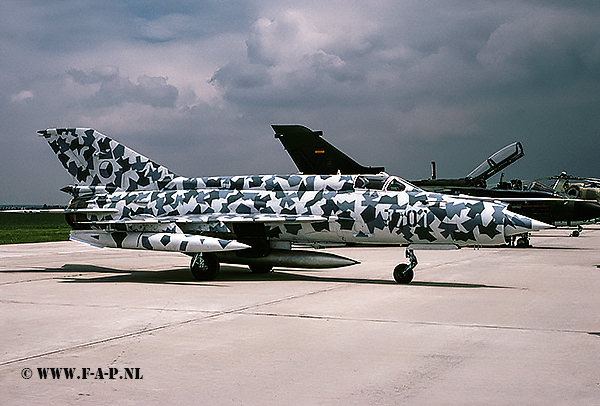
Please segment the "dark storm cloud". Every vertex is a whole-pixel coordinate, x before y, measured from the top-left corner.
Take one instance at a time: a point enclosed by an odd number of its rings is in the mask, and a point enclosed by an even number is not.
[[[209,81],[225,88],[234,89],[243,89],[260,88],[271,84],[271,78],[264,66],[249,64],[240,64],[233,62],[219,69]]]
[[[444,22],[439,27],[433,24],[435,18],[420,9],[428,29],[420,28],[409,18],[384,19],[376,33],[367,32],[354,50],[342,44],[342,37],[332,40],[306,24],[302,17],[282,16],[280,20],[262,20],[254,25],[247,44],[247,59],[221,69],[212,79],[223,87],[225,97],[233,101],[250,99],[272,105],[272,96],[285,92],[301,104],[312,98],[317,87],[323,93],[339,94],[341,100],[352,94],[357,105],[362,105],[365,99],[397,104],[399,108],[414,109],[420,103],[438,103],[451,105],[476,102],[479,97],[514,95],[523,95],[563,88],[582,81],[598,82],[600,28],[599,17],[580,11],[526,7],[514,12],[503,10],[502,18],[494,17],[495,8],[490,9],[471,11]],[[258,94],[255,86],[246,86],[249,82],[259,84],[264,92]],[[399,20],[409,27],[402,29],[394,26]],[[416,10],[409,10],[409,17],[415,17]],[[314,41],[301,41],[312,35]],[[252,92],[247,99],[243,95],[245,91]],[[353,88],[346,88],[349,81]]]
[[[119,76],[119,71],[117,67],[110,66],[94,68],[89,72],[73,68],[66,72],[76,83],[83,85],[90,85],[99,84],[99,89],[87,100],[87,104],[91,107],[117,107],[122,106],[125,102],[144,104],[154,107],[174,108],[178,97],[178,89],[167,83],[167,78],[161,77],[150,77],[145,75],[138,77],[137,83],[134,83],[127,78]]]
[[[368,164],[385,164],[389,170],[416,178],[428,176],[423,159],[439,159],[448,176],[463,176],[485,157],[509,142],[520,140],[525,144],[528,155],[537,162],[527,166],[529,178],[559,171],[566,167],[582,171],[581,161],[596,159],[582,145],[589,143],[598,146],[598,120],[593,113],[600,105],[598,94],[600,79],[600,16],[571,5],[509,2],[457,2],[429,2],[425,4],[403,2],[384,4],[378,13],[365,9],[362,16],[377,25],[376,29],[347,31],[352,41],[322,25],[318,27],[312,18],[323,10],[280,14],[276,18],[258,20],[253,26],[247,42],[247,60],[236,62],[237,70],[228,69],[227,75],[216,74],[212,79],[221,85],[224,99],[251,115],[292,116],[289,111],[330,124],[325,135],[334,131],[348,151],[358,151]],[[261,75],[261,86],[238,86],[235,78],[245,74],[248,66]],[[359,146],[373,133],[378,134],[381,145],[365,149]],[[453,158],[462,154],[476,155],[471,162]],[[564,139],[568,136],[570,148],[563,149]],[[437,151],[453,151],[448,155]]]
[[[278,20],[260,19],[252,26],[249,38],[246,42],[247,50],[247,59],[230,63],[217,71],[211,80],[223,90],[223,95],[226,100],[244,106],[257,106],[256,102],[265,107],[301,107],[311,108],[343,102],[344,97],[339,86],[354,86],[360,92],[359,84],[364,84],[366,77],[365,68],[357,64],[353,66],[334,53],[328,52],[323,49],[329,40],[299,13],[286,13]],[[355,98],[357,103],[362,103],[361,99]],[[336,43],[330,46],[336,48]]]
[[[18,175],[0,180],[0,195],[2,202],[66,200],[56,189],[70,181],[46,145],[34,136],[37,129],[55,126],[88,126],[114,137],[183,175],[230,175],[238,173],[292,172],[295,168],[272,134],[269,124],[299,123],[325,132],[325,137],[366,165],[384,165],[389,172],[414,179],[428,176],[429,160],[437,160],[440,176],[464,176],[488,155],[512,141],[522,141],[527,156],[510,168],[510,177],[532,178],[552,175],[564,170],[578,175],[597,176],[597,152],[600,147],[600,11],[596,1],[380,1],[373,3],[346,1],[184,1],[87,1],[0,1],[0,110],[4,124],[0,134],[0,162]],[[23,191],[38,188],[40,193]]]

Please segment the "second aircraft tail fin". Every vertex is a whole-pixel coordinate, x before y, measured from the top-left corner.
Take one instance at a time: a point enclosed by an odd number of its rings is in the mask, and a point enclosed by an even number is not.
[[[306,127],[299,125],[271,125],[275,132],[275,138],[279,139],[297,167],[299,171],[305,174],[376,174],[384,171],[384,167],[368,167],[360,164],[328,142],[322,136],[322,131],[313,131]]]

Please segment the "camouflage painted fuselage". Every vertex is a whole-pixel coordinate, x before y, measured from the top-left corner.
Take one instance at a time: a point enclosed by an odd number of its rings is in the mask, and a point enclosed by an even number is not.
[[[244,243],[230,249],[241,249],[275,243],[279,241],[308,244],[333,243],[374,244],[423,244],[495,245],[504,243],[506,236],[534,230],[538,227],[531,219],[509,212],[503,204],[458,198],[424,191],[399,178],[384,173],[377,175],[271,175],[195,178],[184,178],[117,142],[91,129],[41,129],[40,135],[45,137],[63,165],[78,184],[62,189],[74,195],[69,207],[69,220],[75,230],[96,230],[102,234],[98,245],[124,247],[123,239],[139,239],[142,243],[128,242],[128,247],[193,252],[203,248],[193,248],[185,237],[174,238],[173,234],[223,239],[221,244],[225,249],[231,241]]]
[[[235,238],[237,222],[264,224],[267,239],[300,243],[333,242],[368,244],[448,243],[460,245],[496,245],[504,243],[506,236],[518,229],[532,225],[526,218],[507,212],[504,205],[487,202],[465,200],[423,191],[408,184],[397,178],[379,175],[381,189],[358,189],[354,187],[358,175],[306,176],[299,175],[279,176],[263,176],[203,178],[175,178],[163,190],[149,191],[107,191],[105,187],[74,188],[75,197],[69,207],[80,209],[113,209],[113,213],[104,215],[88,214],[75,226],[111,230],[147,232],[168,230],[168,224],[176,224],[184,233],[206,235],[224,238]],[[404,186],[404,191],[382,190],[392,182]]]

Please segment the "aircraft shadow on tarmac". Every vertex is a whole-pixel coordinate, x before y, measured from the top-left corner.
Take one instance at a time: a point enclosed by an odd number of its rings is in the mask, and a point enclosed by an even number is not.
[[[512,249],[519,250],[523,249],[530,250],[552,250],[573,251],[580,251],[591,250],[595,248],[583,247],[576,247],[554,246],[534,246],[536,245],[525,248],[510,247],[506,249]]]
[[[255,274],[243,267],[229,266],[222,266],[221,270],[214,281],[199,282],[193,278],[188,268],[182,268],[159,271],[129,270],[116,269],[85,264],[66,264],[59,268],[47,268],[42,272],[67,272],[71,275],[56,277],[66,283],[119,283],[173,284],[188,285],[215,286],[223,287],[222,282],[260,282],[295,281],[384,285],[392,285],[412,287],[430,287],[484,289],[522,289],[518,287],[452,282],[413,281],[408,285],[399,285],[393,280],[339,277],[312,275],[306,275],[307,270],[302,270],[303,274],[285,271],[278,271],[268,274]]]

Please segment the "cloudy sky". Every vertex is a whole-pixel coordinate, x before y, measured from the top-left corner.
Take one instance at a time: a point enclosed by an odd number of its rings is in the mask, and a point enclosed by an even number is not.
[[[391,173],[410,179],[428,178],[430,161],[436,160],[439,177],[463,177],[489,155],[510,142],[522,141],[526,156],[507,170],[508,178],[533,179],[566,171],[575,175],[600,177],[600,9],[598,0],[544,1],[390,0],[370,1],[213,0],[209,1],[75,0],[51,1],[1,0],[0,7],[0,204],[66,203],[69,197],[58,189],[72,182],[44,140],[35,134],[38,129],[57,127],[92,127],[185,176],[291,173],[296,169],[273,134],[270,124],[301,124],[324,132],[324,137],[365,165],[383,165]]]

